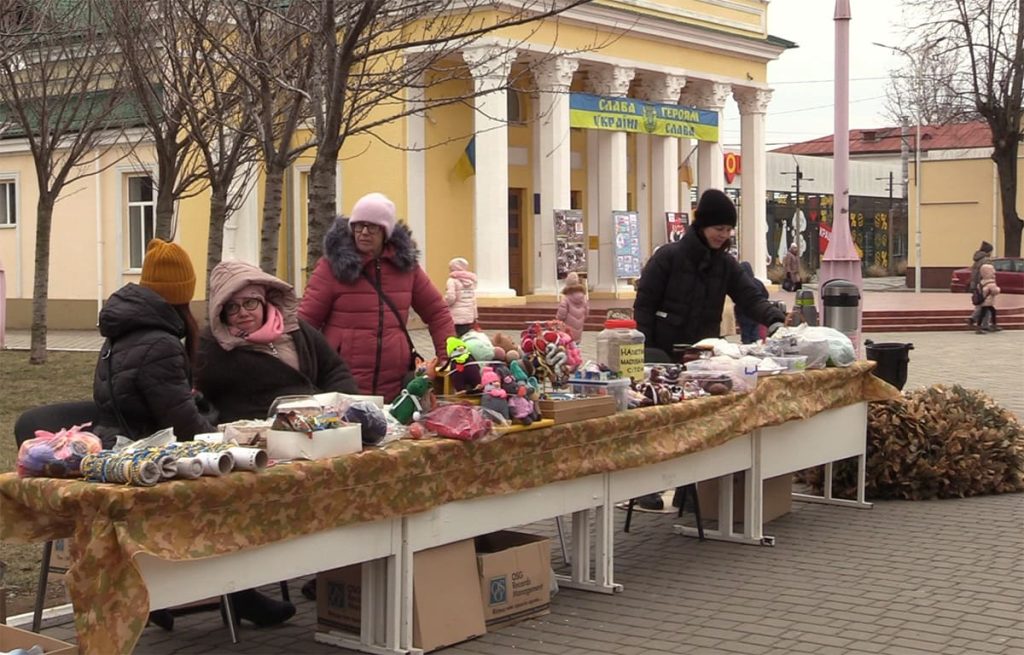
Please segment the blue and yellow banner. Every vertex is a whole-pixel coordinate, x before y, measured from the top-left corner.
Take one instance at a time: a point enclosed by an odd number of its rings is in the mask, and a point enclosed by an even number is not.
[[[607,130],[695,139],[703,141],[718,141],[718,113],[682,105],[659,104],[631,98],[614,98],[581,93],[570,93],[570,126],[574,128]]]

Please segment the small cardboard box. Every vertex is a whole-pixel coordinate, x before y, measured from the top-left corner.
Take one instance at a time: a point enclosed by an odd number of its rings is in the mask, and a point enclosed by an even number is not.
[[[361,424],[345,424],[340,427],[311,432],[296,432],[277,430],[267,430],[267,453],[269,458],[276,460],[306,459],[311,460],[323,459],[362,451]]]
[[[35,633],[0,624],[0,651],[5,653],[19,648],[27,650],[36,645],[43,647],[45,655],[78,655],[79,651],[77,646],[69,643]]]
[[[764,480],[763,491],[762,522],[766,523],[788,513],[792,507],[792,474],[786,474]],[[718,520],[718,480],[707,480],[698,483],[698,491],[702,520]],[[733,518],[735,523],[743,522],[745,481],[743,474],[733,475]]]
[[[413,645],[428,652],[485,634],[486,630],[480,598],[473,540],[462,541],[415,553],[413,573]],[[361,622],[361,564],[319,573],[317,577],[317,604],[318,624],[359,634]]]
[[[547,614],[550,606],[550,539],[543,537],[509,531],[501,531],[475,538],[479,576],[479,585],[487,628],[511,624],[527,618]]]
[[[61,574],[71,567],[70,543],[70,539],[59,539],[53,541],[50,562],[50,570]]]

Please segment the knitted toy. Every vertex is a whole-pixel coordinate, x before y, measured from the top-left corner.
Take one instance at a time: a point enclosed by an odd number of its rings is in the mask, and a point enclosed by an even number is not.
[[[518,359],[519,355],[515,341],[511,338],[499,332],[494,335],[491,340],[494,348],[494,360],[509,362],[513,359]]]
[[[432,388],[430,380],[425,376],[416,376],[410,381],[402,392],[390,405],[389,412],[400,424],[407,425],[419,418],[420,414],[430,409],[429,398]]]
[[[442,368],[437,372],[449,376],[453,388],[457,391],[477,391],[480,385],[480,367],[476,363],[466,343],[457,337],[448,337],[446,344],[448,360]]]
[[[497,373],[490,367],[484,367],[482,371],[481,377],[483,393],[481,397],[480,406],[485,409],[490,410],[501,416],[506,420],[510,419],[508,395],[506,391],[501,385],[501,380]]]
[[[474,360],[478,362],[487,362],[495,359],[495,349],[490,339],[485,333],[475,330],[470,330],[461,337],[469,350]]]
[[[532,366],[535,376],[540,380],[546,380],[556,387],[565,385],[569,377],[582,363],[582,355],[562,321],[554,321],[536,322],[527,327],[521,334],[521,345],[524,357]]]

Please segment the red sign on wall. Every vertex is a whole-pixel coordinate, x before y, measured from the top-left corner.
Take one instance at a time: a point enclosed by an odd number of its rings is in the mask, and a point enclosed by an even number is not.
[[[724,167],[725,179],[727,183],[732,183],[736,176],[742,174],[741,167],[741,155],[731,152],[724,155]]]
[[[823,222],[819,224],[819,251],[822,255],[826,252],[831,239],[831,226]]]

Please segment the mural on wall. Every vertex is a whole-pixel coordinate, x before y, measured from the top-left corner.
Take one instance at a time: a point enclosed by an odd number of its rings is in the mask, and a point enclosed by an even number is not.
[[[564,280],[571,271],[583,275],[587,274],[587,253],[582,210],[554,210],[556,248],[556,269],[557,279]]]

